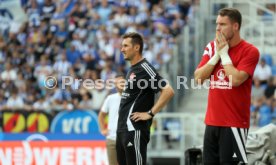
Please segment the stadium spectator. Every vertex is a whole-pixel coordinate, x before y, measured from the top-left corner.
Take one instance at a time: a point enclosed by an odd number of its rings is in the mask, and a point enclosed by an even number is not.
[[[88,91],[92,94],[93,97],[92,102],[93,108],[98,114],[99,112],[101,107],[106,97],[109,93],[110,92],[106,89],[105,89],[104,85],[105,85],[103,82],[99,81],[100,82],[95,82],[95,86],[92,90]]]
[[[174,21],[173,20],[179,17],[180,15],[180,7],[178,2],[176,1],[178,0],[170,0],[168,4],[166,5],[165,9],[166,17],[169,19],[170,23]]]
[[[24,79],[29,80],[34,80],[35,78],[34,71],[35,70],[31,67],[32,66],[27,64],[22,67],[22,72]]]
[[[113,23],[119,25],[119,26],[121,29],[125,29],[127,25],[128,21],[128,15],[126,13],[125,7],[123,6],[119,6],[117,9],[116,15],[115,13],[113,20]]]
[[[52,0],[45,0],[45,1],[42,7],[41,14],[42,19],[46,20],[48,23],[52,17],[52,16],[54,13],[56,9],[56,5],[53,1],[52,3]]]
[[[276,86],[276,77],[271,77],[270,79],[269,77],[268,83],[265,89],[264,94],[265,98],[268,99],[272,99],[274,97]]]
[[[71,62],[70,64],[67,60],[66,54],[64,51],[59,57],[59,59],[57,59],[53,66],[53,70],[57,73],[59,80],[61,80],[62,76],[66,76],[69,75],[69,69],[72,67]]]
[[[264,89],[261,85],[260,80],[256,78],[253,79],[254,82],[254,86],[252,86],[251,97],[251,101],[253,105],[258,107],[262,104],[264,100],[263,101],[264,97]]]
[[[254,81],[254,85],[252,86],[251,97],[251,109],[250,107],[251,115],[251,120],[250,122],[252,126],[257,126],[258,124],[258,116],[259,108],[265,103],[266,99],[264,96],[264,89],[261,85],[260,80],[258,78],[254,78],[253,81]]]
[[[53,68],[49,65],[48,66],[47,56],[43,55],[45,56],[41,56],[39,65],[35,66],[34,73],[34,75],[37,80],[38,84],[41,87],[39,88],[44,88],[45,86],[45,81],[49,75],[50,76],[53,72]]]
[[[5,69],[1,74],[1,79],[5,81],[6,80],[8,80],[13,81],[17,79],[17,74],[16,70],[12,67],[11,63],[6,63],[5,65]]]
[[[105,24],[105,22],[107,22],[109,17],[112,12],[112,7],[109,5],[107,0],[102,0],[98,8],[97,7],[97,12],[99,15],[100,16],[101,24]]]
[[[69,50],[68,48],[66,53],[68,61],[73,65],[81,58],[81,53],[77,50],[75,45],[72,43],[71,42],[70,46]]]
[[[93,108],[92,95],[88,92],[84,93],[86,94],[82,94],[82,98],[78,106],[78,109],[89,110],[93,110]]]
[[[46,98],[42,96],[38,96],[36,103],[35,101],[33,105],[33,109],[39,111],[44,111],[49,113],[51,112],[50,110],[50,106],[49,102],[45,99]]]
[[[113,69],[113,63],[111,59],[106,59],[105,62],[104,68],[102,70],[100,74],[100,75],[101,80],[105,80],[104,81],[115,78],[116,73]]]
[[[5,110],[7,100],[5,99],[4,95],[4,91],[2,90],[0,90],[0,111],[3,110]]]
[[[17,75],[17,78],[15,82],[14,80],[14,83],[17,88],[22,87],[26,88],[26,80],[25,80],[21,71],[19,71]]]
[[[269,79],[272,75],[271,67],[268,65],[266,63],[265,59],[261,58],[260,62],[257,66],[254,73],[254,78],[258,78],[260,80],[261,84],[267,84],[267,83]]]
[[[28,111],[33,110],[33,106],[36,101],[36,95],[28,94],[27,94],[25,99],[24,100],[25,106],[24,104],[24,109]]]
[[[55,34],[55,36],[57,40],[58,45],[62,48],[65,48],[65,44],[67,39],[68,39],[69,35],[68,31],[66,31],[66,28],[64,22],[63,22],[59,24],[57,28],[57,30]]]
[[[1,87],[1,89],[6,89],[4,91],[4,95],[6,98],[10,97],[10,96],[12,92],[12,90],[16,88],[13,82],[14,81],[8,80],[4,81],[0,81]]]
[[[37,4],[36,0],[32,0],[28,2],[31,4],[28,4],[25,10],[26,10],[26,13],[28,17],[29,22],[29,26],[35,27],[33,26],[39,26],[40,24],[40,11]]]
[[[65,89],[55,88],[56,89],[52,97],[53,101],[57,103],[60,103],[64,101],[64,100],[69,101],[71,101],[72,97],[71,98],[70,86],[65,86]]]
[[[8,99],[6,104],[6,108],[12,110],[18,110],[18,109],[22,110],[24,107],[24,102],[22,98],[18,95],[18,91],[17,89],[13,89],[11,93],[11,95]]]

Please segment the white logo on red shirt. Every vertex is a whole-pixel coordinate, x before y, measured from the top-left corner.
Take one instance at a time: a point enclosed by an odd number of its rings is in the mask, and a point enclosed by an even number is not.
[[[217,73],[217,76],[219,80],[224,80],[225,78],[225,73],[224,69],[220,69]]]
[[[210,84],[212,89],[216,88],[221,89],[232,89],[232,78],[231,74],[227,80],[227,78],[225,72],[225,70],[224,69],[220,69],[216,72],[215,76],[213,75],[212,74],[210,83],[212,84]],[[216,75],[217,79],[215,77]]]

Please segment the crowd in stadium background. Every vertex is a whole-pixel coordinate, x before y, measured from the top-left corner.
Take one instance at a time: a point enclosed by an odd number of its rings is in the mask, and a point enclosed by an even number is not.
[[[86,89],[77,82],[63,90],[58,87],[51,89],[45,88],[45,81],[48,76],[55,76],[60,84],[62,76],[70,76],[77,79],[99,79],[106,80],[112,78],[119,72],[126,73],[129,66],[125,63],[120,51],[121,35],[130,31],[136,31],[143,34],[146,44],[143,55],[158,69],[172,58],[172,47],[185,24],[193,18],[193,6],[198,1],[183,1],[179,4],[177,0],[127,0],[61,0],[55,1],[47,0],[21,0],[21,4],[29,20],[21,26],[12,31],[7,30],[1,31],[0,38],[0,110],[8,109],[43,110],[50,112],[54,109],[59,110],[85,109],[98,111],[104,99],[113,90],[101,89]],[[261,70],[255,74],[252,92],[252,125],[262,126],[275,121],[276,115],[276,104],[274,91],[276,87],[276,69],[268,54],[268,58],[264,58],[266,62],[265,68],[260,66],[255,70]],[[264,15],[264,19],[269,19],[269,14],[260,11],[259,15]],[[275,12],[275,5],[268,7]],[[263,83],[259,88],[259,78]],[[262,74],[262,78],[257,76]],[[263,80],[264,75],[268,75]]]
[[[30,0],[21,2],[22,7],[27,15],[29,21],[18,27],[18,31],[14,31],[4,30],[0,36],[0,70],[1,74],[0,78],[1,82],[0,101],[0,109],[27,109],[46,110],[51,111],[51,109],[60,110],[85,109],[98,111],[105,97],[112,91],[104,89],[85,89],[81,84],[75,83],[65,89],[59,89],[62,76],[70,76],[76,79],[106,80],[114,77],[116,73],[126,73],[128,67],[125,63],[120,51],[121,40],[120,36],[126,32],[133,31],[137,31],[143,35],[146,43],[145,49],[143,55],[158,69],[164,63],[166,63],[172,57],[171,49],[178,35],[188,19],[188,14],[192,15],[189,2],[179,4],[176,0],[167,1],[166,5],[163,1],[148,1],[144,0],[136,1],[111,1],[104,0],[100,1],[92,0],[62,0],[58,1],[46,0]],[[54,89],[46,89],[45,82],[48,76],[54,76],[59,83]]]

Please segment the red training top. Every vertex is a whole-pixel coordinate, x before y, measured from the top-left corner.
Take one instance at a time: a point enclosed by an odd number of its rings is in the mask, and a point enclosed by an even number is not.
[[[246,42],[247,41],[242,40],[239,44],[234,47],[229,48],[228,53],[231,59],[234,66],[238,71],[243,71],[249,74],[249,78],[239,86],[235,87],[231,85],[231,76],[226,77],[224,69],[220,60],[215,67],[211,75],[210,80],[210,86],[208,98],[208,105],[205,120],[206,125],[219,126],[234,127],[243,128],[249,128],[250,122],[250,105],[251,95],[252,79],[254,71],[259,59],[259,52],[257,48],[251,44]],[[216,46],[214,41],[211,41],[206,47],[201,61],[197,68],[204,66],[214,54],[216,49],[215,48]]]

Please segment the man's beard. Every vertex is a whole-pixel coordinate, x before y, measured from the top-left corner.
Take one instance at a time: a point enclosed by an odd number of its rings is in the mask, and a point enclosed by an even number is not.
[[[226,37],[227,42],[228,41],[232,40],[234,36],[234,32],[232,30],[230,35]]]
[[[124,57],[124,60],[129,61],[129,58],[128,57]]]

